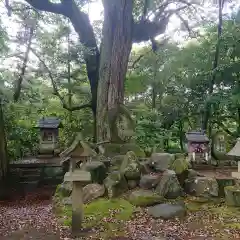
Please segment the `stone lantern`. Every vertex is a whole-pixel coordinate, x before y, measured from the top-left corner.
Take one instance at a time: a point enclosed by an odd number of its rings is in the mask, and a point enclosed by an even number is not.
[[[229,151],[227,155],[236,157],[240,157],[240,138],[238,138],[236,143],[234,147]],[[239,179],[240,179],[240,161],[238,161],[238,172],[232,172],[232,177]]]
[[[77,236],[81,229],[83,217],[83,203],[82,188],[89,183],[91,183],[91,176],[90,172],[84,171],[76,167],[77,163],[81,162],[85,162],[91,157],[97,155],[87,144],[82,141],[81,133],[78,133],[75,139],[70,147],[60,154],[60,156],[62,159],[62,164],[69,162],[70,164],[68,172],[66,172],[64,177],[64,181],[73,183],[72,198],[72,231],[73,235]]]

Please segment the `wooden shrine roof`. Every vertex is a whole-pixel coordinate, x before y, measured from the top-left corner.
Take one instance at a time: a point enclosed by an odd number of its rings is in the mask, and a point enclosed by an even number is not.
[[[209,139],[205,133],[203,132],[191,131],[193,132],[190,132],[186,133],[186,137],[187,141],[192,142],[206,143],[209,142]]]
[[[55,117],[43,117],[43,118],[39,120],[37,127],[38,128],[56,129],[60,127],[62,127],[61,120]]]

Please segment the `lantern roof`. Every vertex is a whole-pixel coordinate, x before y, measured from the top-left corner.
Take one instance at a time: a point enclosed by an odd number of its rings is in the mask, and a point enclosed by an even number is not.
[[[227,155],[232,156],[240,157],[240,138],[238,138],[236,143],[234,147],[227,153]]]
[[[85,157],[96,156],[97,154],[87,143],[83,141],[82,135],[79,131],[76,136],[74,140],[70,146],[64,151],[60,154],[60,156],[63,160],[62,162],[68,161],[70,156],[72,155],[76,155],[80,157]]]

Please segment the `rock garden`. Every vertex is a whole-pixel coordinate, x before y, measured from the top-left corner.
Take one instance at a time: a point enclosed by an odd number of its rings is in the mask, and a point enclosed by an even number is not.
[[[91,173],[91,182],[83,187],[84,217],[82,228],[84,233],[81,239],[152,239],[156,240],[165,239],[240,239],[240,188],[237,181],[229,176],[205,176],[192,169],[184,154],[153,153],[150,158],[146,158],[140,148],[133,144],[118,145],[108,144],[105,148],[104,155],[97,155],[79,166],[83,170]],[[72,202],[72,182],[64,182],[58,186],[53,199],[53,209],[60,225],[67,228],[71,226]]]

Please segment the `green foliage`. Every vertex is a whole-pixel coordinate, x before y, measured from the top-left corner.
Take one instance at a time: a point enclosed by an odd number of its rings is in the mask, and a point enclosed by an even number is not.
[[[125,83],[125,103],[131,111],[136,120],[136,133],[134,137],[138,145],[147,152],[151,152],[154,148],[163,149],[172,153],[181,152],[184,148],[184,133],[190,129],[200,129],[203,111],[207,103],[211,103],[211,113],[210,122],[213,129],[228,131],[233,138],[240,135],[240,82],[239,70],[240,66],[240,39],[239,10],[234,17],[224,20],[222,36],[220,46],[219,66],[212,72],[212,64],[214,57],[217,34],[217,26],[213,24],[202,25],[203,35],[194,40],[183,42],[182,47],[171,39],[167,42],[158,42],[159,48],[157,52],[153,53],[150,46],[138,47],[133,49],[129,64],[129,69]],[[31,50],[31,58],[28,64],[22,85],[20,99],[17,104],[12,101],[14,86],[21,70],[24,55],[24,51],[19,53],[18,49],[25,49],[27,42],[26,38],[29,27],[24,20],[25,15],[32,17],[35,12],[24,9],[24,4],[13,2],[13,6],[20,10],[15,13],[20,20],[20,28],[13,42],[17,45],[16,49],[8,48],[11,44],[11,39],[1,20],[6,16],[0,17],[0,57],[3,63],[0,74],[0,92],[4,99],[4,111],[8,143],[8,151],[12,160],[21,158],[28,154],[35,155],[38,147],[38,130],[33,128],[40,117],[55,115],[62,120],[64,128],[60,130],[60,139],[61,147],[64,148],[71,143],[76,132],[81,131],[86,141],[92,141],[93,131],[93,119],[91,110],[87,109],[73,112],[72,113],[63,108],[63,103],[69,107],[81,105],[90,102],[91,96],[86,71],[86,66],[83,60],[83,54],[86,49],[78,42],[74,31],[67,19],[59,15],[41,12],[38,20],[39,26],[34,33],[34,48],[37,55]],[[135,20],[140,20],[144,7],[145,0],[135,0],[133,15]],[[209,82],[213,73],[216,73],[214,93],[209,96]],[[99,43],[101,36],[101,30],[102,20],[93,24]],[[148,11],[156,12],[159,1],[148,1]],[[53,82],[60,96],[53,95]],[[88,1],[75,1],[83,6]],[[68,70],[70,64],[70,77]]]
[[[167,135],[165,130],[162,126],[161,117],[161,115],[155,111],[151,111],[147,112],[138,119],[137,118],[136,135],[136,140],[139,145],[142,149],[147,150],[151,149],[156,146],[160,146],[159,147],[163,146],[163,141],[166,136]]]

